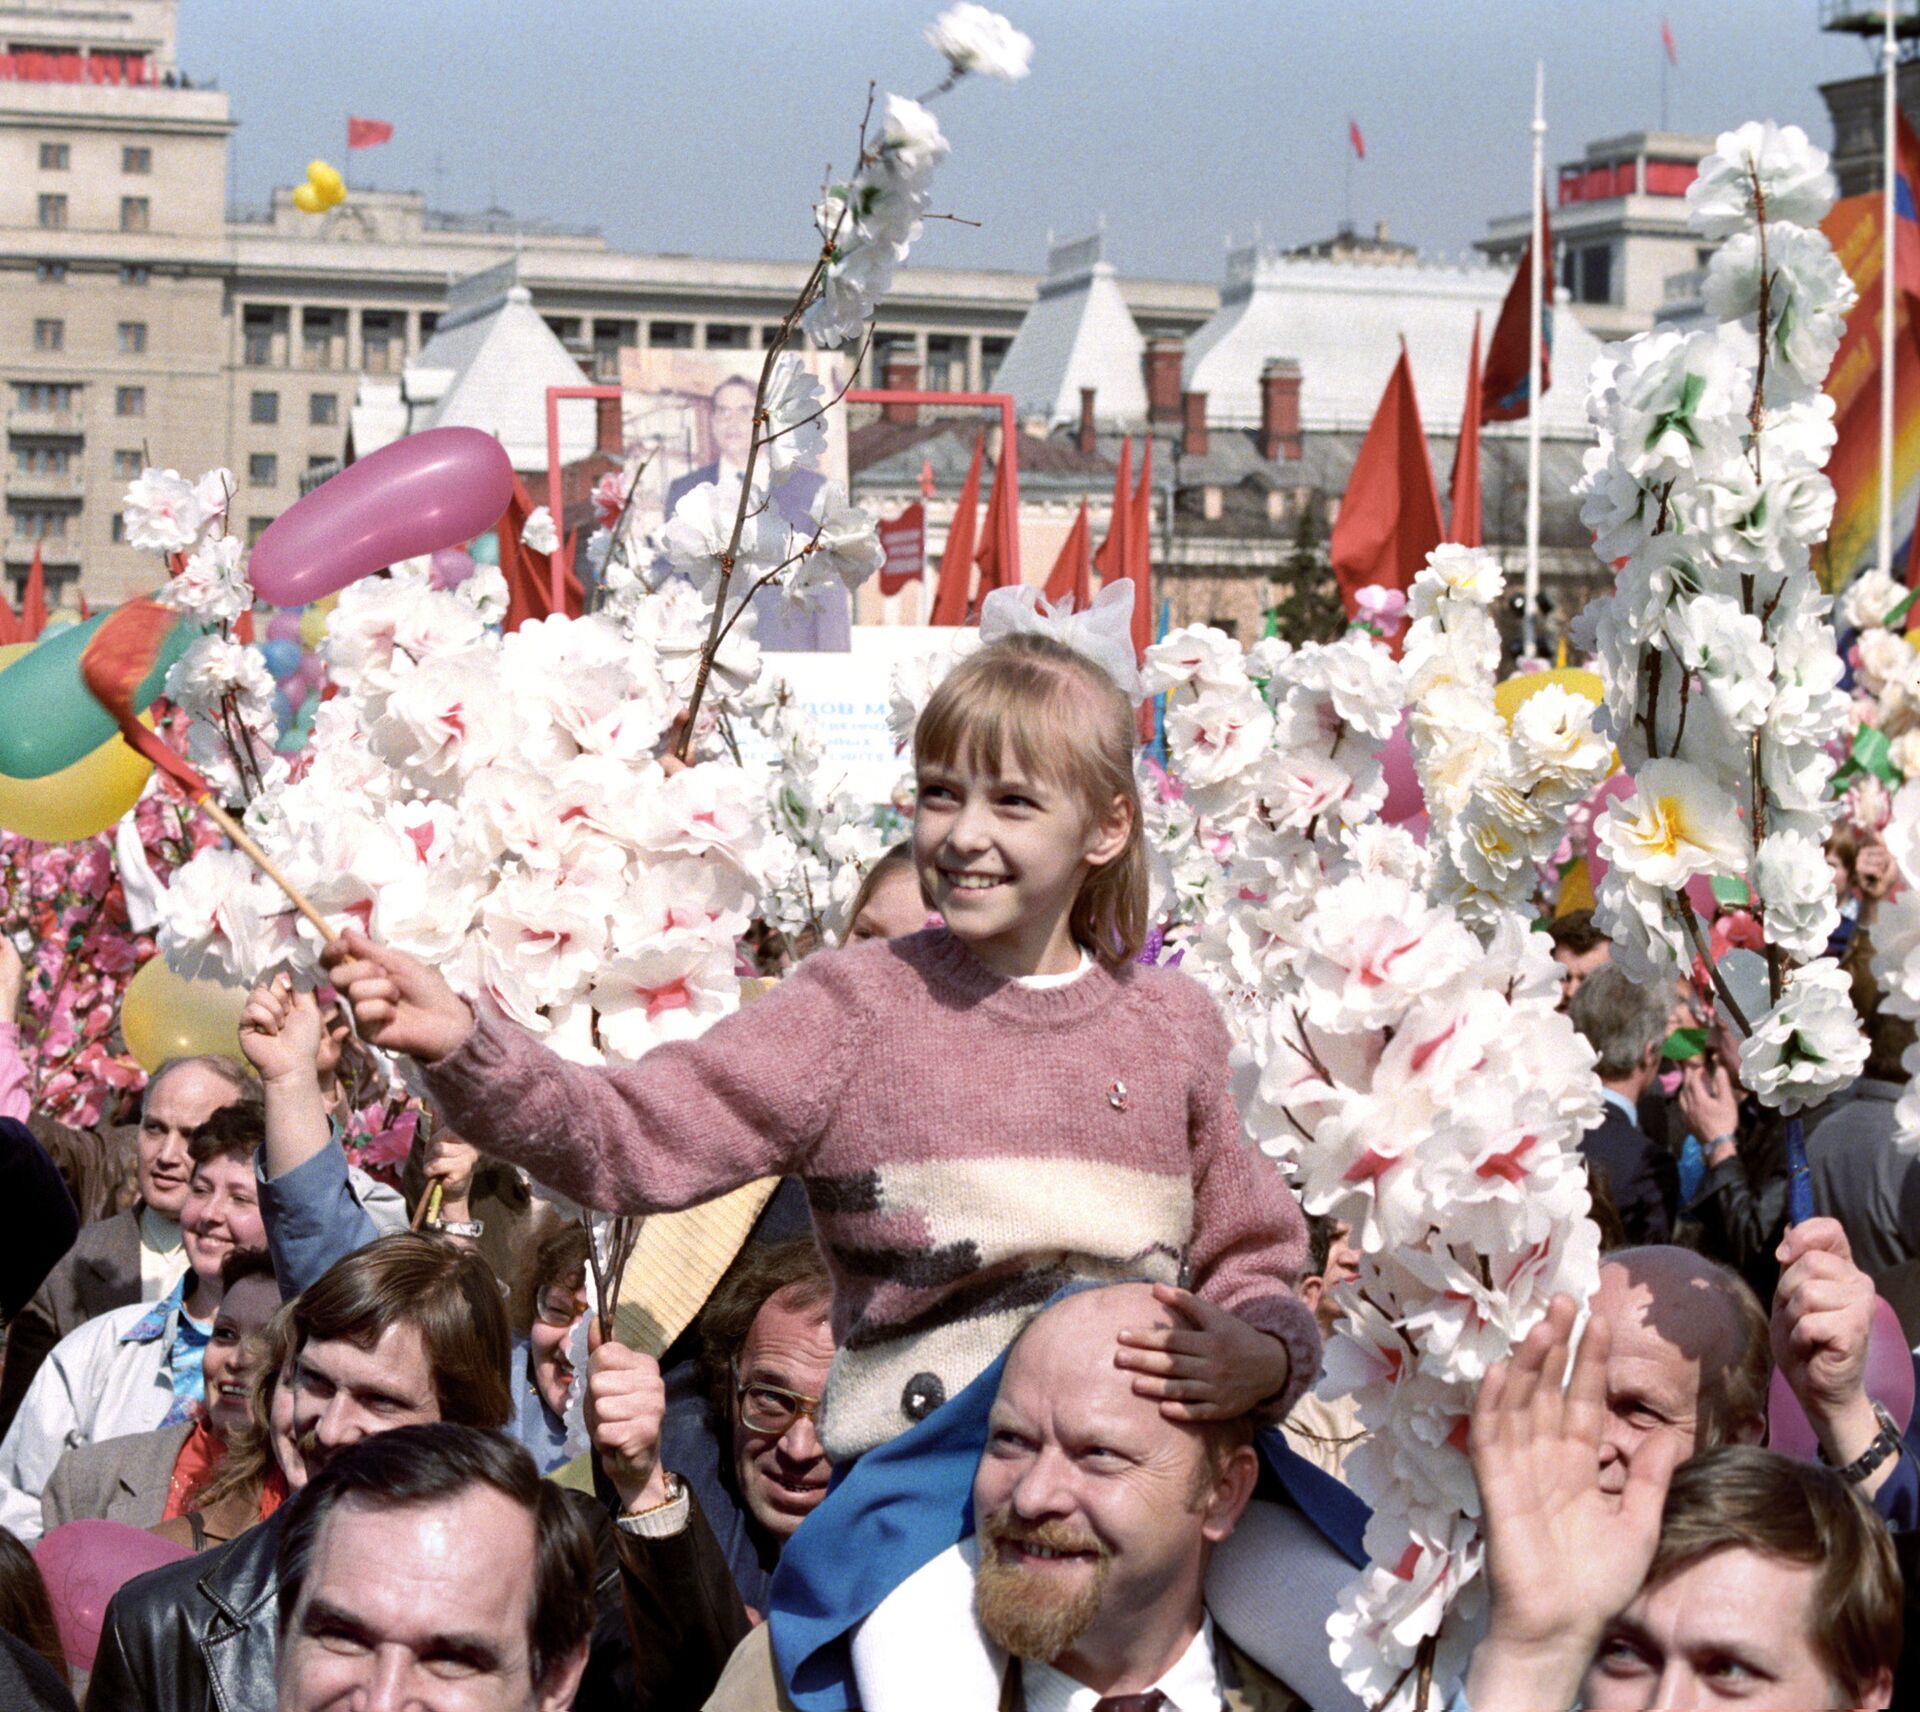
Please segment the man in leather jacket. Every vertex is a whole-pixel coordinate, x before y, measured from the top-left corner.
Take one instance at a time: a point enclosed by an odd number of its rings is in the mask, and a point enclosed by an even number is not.
[[[490,1269],[477,1253],[430,1237],[400,1234],[382,1238],[339,1262],[299,1298],[295,1308],[294,1437],[304,1468],[289,1471],[290,1483],[300,1485],[346,1446],[395,1427],[437,1421],[497,1430],[509,1419],[509,1334],[503,1301]],[[278,1581],[275,1566],[285,1510],[221,1548],[136,1578],[123,1587],[107,1609],[89,1690],[90,1712],[263,1712],[275,1704]],[[594,1649],[576,1706],[607,1709],[628,1704],[632,1665],[608,1518],[589,1497],[571,1494],[594,1527],[600,1552]]]

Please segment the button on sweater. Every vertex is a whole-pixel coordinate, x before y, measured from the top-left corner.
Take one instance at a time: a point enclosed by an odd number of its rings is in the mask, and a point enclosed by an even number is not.
[[[626,1070],[567,1063],[500,1016],[484,1011],[463,1046],[427,1071],[430,1094],[453,1130],[585,1205],[632,1213],[680,1210],[762,1176],[802,1176],[834,1283],[835,1356],[820,1428],[829,1456],[842,1463],[906,1430],[978,1375],[1057,1288],[1071,1279],[1188,1278],[1197,1293],[1286,1342],[1291,1365],[1283,1408],[1318,1374],[1320,1334],[1295,1289],[1307,1254],[1302,1212],[1279,1170],[1245,1142],[1228,1086],[1228,1035],[1208,994],[1177,970],[1096,967],[1066,986],[1033,989],[994,974],[945,928],[812,956],[774,990],[691,1041],[662,1044]]]

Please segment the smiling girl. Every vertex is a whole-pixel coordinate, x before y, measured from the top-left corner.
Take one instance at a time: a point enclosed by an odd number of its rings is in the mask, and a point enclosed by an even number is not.
[[[762,1176],[801,1174],[834,1281],[837,1351],[819,1425],[829,1455],[841,1465],[926,1420],[984,1369],[1059,1286],[1072,1279],[1151,1278],[1184,1329],[1134,1335],[1116,1358],[1176,1418],[1281,1414],[1318,1371],[1319,1330],[1295,1289],[1307,1249],[1299,1205],[1278,1171],[1246,1145],[1228,1087],[1228,1039],[1209,995],[1186,975],[1134,963],[1146,928],[1146,857],[1133,769],[1134,709],[1108,672],[1059,640],[1026,632],[993,641],[956,667],[934,692],[914,732],[919,795],[912,849],[921,887],[946,926],[811,958],[771,993],[692,1040],[659,1046],[631,1069],[601,1070],[568,1064],[491,1009],[474,1012],[432,968],[351,932],[328,952],[334,978],[369,1041],[420,1060],[442,1117],[478,1145],[587,1205],[639,1213],[683,1209]]]

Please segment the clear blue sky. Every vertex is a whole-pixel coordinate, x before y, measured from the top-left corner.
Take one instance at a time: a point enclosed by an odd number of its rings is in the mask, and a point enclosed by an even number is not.
[[[1434,251],[1462,250],[1494,215],[1525,208],[1533,60],[1547,62],[1549,169],[1597,138],[1658,123],[1662,16],[1671,19],[1680,65],[1668,75],[1671,126],[1712,132],[1755,116],[1802,124],[1823,147],[1832,136],[1817,84],[1871,68],[1861,43],[1818,33],[1814,0],[1009,0],[1004,10],[1036,40],[1033,75],[1016,87],[968,80],[939,106],[954,151],[938,182],[937,205],[984,225],[931,227],[916,261],[1037,269],[1048,230],[1074,235],[1106,216],[1109,257],[1126,273],[1217,279],[1227,233],[1289,243],[1327,235],[1343,216],[1349,114],[1364,129],[1369,157],[1353,171],[1353,216]],[[806,207],[828,161],[844,167],[867,78],[912,95],[936,83],[941,66],[919,34],[944,0],[180,0],[180,61],[230,91],[238,124],[232,188],[241,202],[263,203],[276,183],[296,183],[313,154],[343,163],[345,114],[391,119],[395,141],[354,158],[359,183],[424,191],[437,207],[488,207],[601,226],[615,247],[751,257],[803,255]]]

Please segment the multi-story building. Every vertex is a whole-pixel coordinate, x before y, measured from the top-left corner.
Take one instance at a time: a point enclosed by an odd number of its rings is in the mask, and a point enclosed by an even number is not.
[[[118,538],[119,498],[146,461],[193,473],[223,464],[235,473],[234,519],[253,536],[299,496],[303,473],[340,457],[360,376],[394,374],[420,353],[446,303],[449,283],[513,258],[537,309],[591,375],[613,380],[622,346],[758,348],[789,306],[808,264],[616,253],[598,232],[493,212],[469,216],[431,211],[418,193],[356,192],[324,216],[301,213],[283,188],[264,211],[224,207],[231,102],[176,63],[176,0],[0,0],[0,347],[7,365],[4,567],[16,593],[37,545],[56,594],[80,581],[98,602],[152,585],[157,567]],[[1006,270],[905,269],[895,278],[863,377],[876,384],[891,356],[934,389],[985,388],[1037,293],[1038,276]],[[1133,279],[1120,289],[1143,332],[1185,335],[1204,323],[1219,301],[1209,284]]]
[[[1688,228],[1684,196],[1702,158],[1713,148],[1710,137],[1670,132],[1634,132],[1588,144],[1583,158],[1560,165],[1550,190],[1552,238],[1559,281],[1575,316],[1600,340],[1620,339],[1650,328],[1669,299],[1668,280],[1704,267],[1714,247]],[[1496,218],[1476,246],[1498,265],[1516,266],[1532,231],[1530,212]]]

